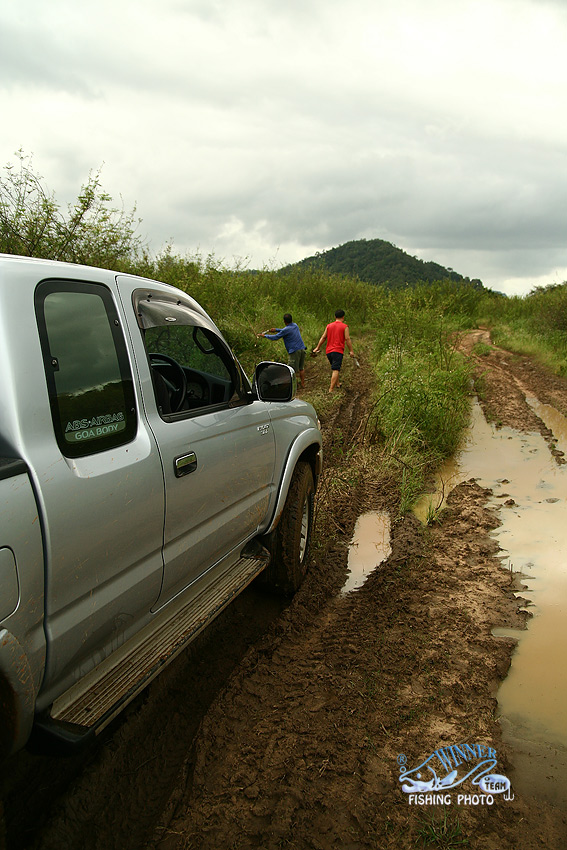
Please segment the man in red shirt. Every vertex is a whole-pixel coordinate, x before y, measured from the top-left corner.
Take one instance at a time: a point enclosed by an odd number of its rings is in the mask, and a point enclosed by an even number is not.
[[[324,341],[326,340],[326,354],[332,370],[329,392],[333,392],[336,387],[339,386],[339,375],[344,353],[345,344],[349,347],[350,357],[354,358],[354,352],[349,333],[348,325],[344,322],[345,310],[335,310],[335,321],[327,325],[325,330],[315,349],[313,349],[314,355],[318,353]]]

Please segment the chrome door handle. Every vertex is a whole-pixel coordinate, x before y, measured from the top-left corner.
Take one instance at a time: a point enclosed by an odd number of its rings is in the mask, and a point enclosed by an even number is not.
[[[194,452],[189,453],[175,458],[174,463],[174,471],[177,478],[194,472],[197,468],[197,458]]]

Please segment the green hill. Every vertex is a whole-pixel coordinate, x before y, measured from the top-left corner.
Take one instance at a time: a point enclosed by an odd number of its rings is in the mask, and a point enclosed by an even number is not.
[[[287,271],[291,268],[304,267],[314,267],[323,268],[333,273],[355,277],[368,283],[394,289],[398,289],[405,286],[444,280],[451,280],[471,283],[478,288],[483,288],[479,279],[471,280],[450,269],[433,262],[426,262],[410,255],[391,243],[380,239],[362,239],[349,242],[286,267],[281,271]]]

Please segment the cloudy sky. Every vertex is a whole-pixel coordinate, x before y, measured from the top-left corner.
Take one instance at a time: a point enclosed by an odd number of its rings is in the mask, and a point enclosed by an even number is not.
[[[141,232],[156,252],[170,240],[176,253],[212,253],[230,266],[238,260],[251,267],[277,267],[357,238],[384,238],[421,259],[433,260],[501,291],[523,294],[535,285],[567,281],[567,3],[563,0],[311,0],[23,0],[0,7],[0,167],[12,161],[18,148],[33,156],[33,166],[61,202],[73,201],[89,173],[102,167],[102,188],[142,218]]]

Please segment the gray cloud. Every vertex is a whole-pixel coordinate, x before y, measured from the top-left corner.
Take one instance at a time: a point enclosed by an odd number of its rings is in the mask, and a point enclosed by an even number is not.
[[[347,7],[336,0],[297,0],[284,4],[268,0],[135,2],[70,4],[65,0],[54,0],[48,6],[29,0],[26,13],[14,8],[0,11],[0,106],[6,119],[0,129],[0,153],[5,163],[19,146],[34,154],[35,165],[58,196],[71,200],[91,169],[102,167],[103,187],[129,209],[136,202],[144,231],[156,249],[172,238],[175,249],[249,258],[253,266],[275,258],[282,264],[355,238],[385,238],[425,259],[433,259],[489,283],[516,277],[541,277],[567,267],[564,212],[567,178],[564,174],[567,72],[562,56],[567,17],[558,0],[482,0],[463,9],[445,0],[432,0],[426,9],[416,0],[402,0],[395,5],[355,0]]]
[[[88,85],[76,72],[73,51],[69,50],[68,45],[59,46],[56,39],[47,41],[38,34],[29,35],[28,28],[7,23],[0,28],[0,77],[3,89],[23,88],[30,87],[51,90],[69,91],[87,97],[95,95]]]

